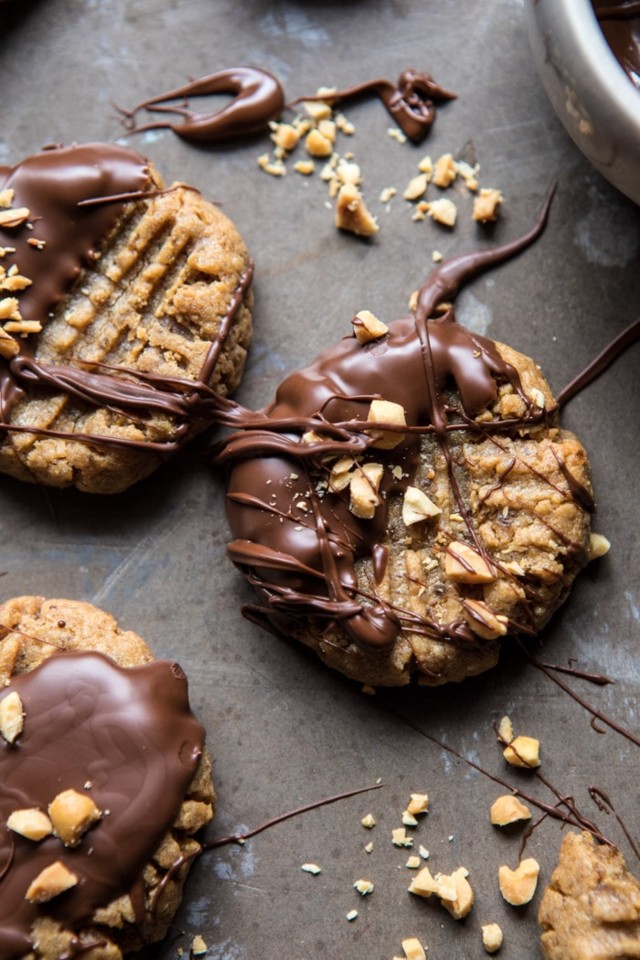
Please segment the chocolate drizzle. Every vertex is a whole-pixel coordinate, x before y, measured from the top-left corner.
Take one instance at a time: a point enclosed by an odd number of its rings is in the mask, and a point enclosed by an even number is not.
[[[7,271],[14,266],[34,282],[18,295],[22,318],[45,326],[48,317],[77,280],[82,270],[98,258],[101,245],[122,217],[129,202],[158,194],[147,161],[132,150],[108,144],[90,144],[45,150],[12,168],[0,168],[0,189],[14,190],[13,206],[29,208],[29,220],[20,227],[0,227],[0,246],[10,249],[0,261]],[[11,359],[0,358],[0,431],[7,430],[66,438],[67,434],[23,424],[11,424],[11,412],[29,388],[44,387],[76,397],[93,406],[110,406],[132,420],[154,410],[169,414],[179,420],[172,440],[159,443],[73,434],[73,439],[168,453],[177,449],[190,433],[190,427],[200,408],[216,407],[215,395],[207,385],[253,277],[253,263],[249,263],[230,301],[216,338],[212,343],[196,381],[161,378],[97,364],[56,365],[37,361],[34,335],[19,338],[19,354]],[[44,242],[41,248],[27,242],[35,238]]]
[[[464,283],[477,274],[517,254],[540,235],[545,226],[552,196],[551,190],[534,227],[521,238],[499,248],[466,254],[447,261],[434,270],[420,291],[415,315],[392,322],[384,339],[360,347],[355,338],[346,338],[320,356],[310,367],[285,379],[271,405],[260,415],[244,420],[239,410],[226,421],[242,427],[226,440],[217,459],[232,464],[228,493],[228,514],[235,537],[227,552],[257,590],[262,604],[251,608],[251,616],[294,636],[299,624],[307,618],[341,623],[351,639],[364,648],[387,650],[403,628],[441,640],[476,646],[479,639],[464,619],[444,624],[397,607],[359,584],[355,566],[362,557],[373,557],[377,580],[380,574],[380,547],[386,531],[390,495],[406,490],[416,472],[422,436],[432,436],[446,460],[449,483],[470,539],[480,553],[485,553],[460,489],[448,439],[453,431],[465,431],[501,446],[501,435],[539,424],[554,412],[535,408],[523,391],[517,371],[501,356],[493,342],[458,325],[451,309],[436,317],[437,304],[453,298]],[[326,457],[357,456],[366,451],[385,467],[373,518],[360,519],[350,510],[348,496],[332,489]],[[372,401],[380,396],[403,407],[407,425],[377,424],[378,429],[400,432],[399,443],[390,451],[376,447],[366,416]],[[473,419],[497,398],[499,384],[509,384],[522,401],[525,413],[514,419]],[[584,563],[584,551],[565,537],[566,554]],[[576,488],[567,483],[566,498],[575,499]],[[516,625],[531,633],[531,625]]]
[[[379,97],[392,118],[406,135],[415,143],[421,142],[429,131],[436,117],[436,103],[444,102],[456,99],[457,95],[441,87],[429,73],[409,68],[401,73],[396,84],[384,79],[379,79],[366,82],[338,91],[296,98],[289,106],[294,106],[302,102],[318,100],[336,105],[345,101],[373,94]]]
[[[559,393],[557,400],[558,406],[563,406],[570,400],[593,382],[615,362],[626,350],[640,339],[640,317],[622,331],[611,343],[607,345],[595,359]]]
[[[129,135],[155,129],[169,129],[185,140],[204,143],[234,140],[268,130],[268,121],[275,120],[281,113],[284,106],[284,93],[278,79],[263,69],[244,67],[236,67],[219,71],[144,101],[129,111],[118,108],[122,116],[122,123]],[[188,98],[218,94],[232,94],[234,99],[213,113],[197,113],[189,108]],[[159,120],[138,126],[137,115],[142,110],[154,113],[173,114],[184,118],[180,121]],[[166,102],[187,98],[184,106],[171,106]]]
[[[24,729],[14,746],[0,740],[0,814],[3,824],[14,810],[34,807],[44,811],[61,790],[71,789],[88,794],[104,814],[75,848],[67,848],[53,836],[36,843],[6,829],[0,833],[0,863],[9,865],[0,881],[0,953],[5,960],[23,957],[31,948],[31,928],[37,917],[52,917],[68,929],[77,931],[98,908],[133,890],[154,850],[173,821],[197,767],[204,743],[204,731],[189,710],[186,679],[174,663],[160,661],[131,669],[118,668],[110,659],[98,653],[56,653],[33,671],[13,678],[6,692],[17,691],[25,709]],[[60,859],[80,880],[75,887],[45,904],[35,905],[24,899],[27,888],[42,869]],[[74,945],[71,955],[79,953]]]

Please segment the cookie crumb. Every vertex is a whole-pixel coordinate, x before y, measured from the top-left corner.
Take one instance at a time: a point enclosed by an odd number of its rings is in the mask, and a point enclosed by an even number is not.
[[[432,219],[441,224],[450,227],[454,227],[456,222],[457,214],[457,209],[453,201],[447,198],[440,198],[429,203],[428,214]]]
[[[404,827],[393,829],[392,834],[392,841],[395,846],[409,848],[413,846],[413,838],[408,836]]]
[[[406,142],[407,138],[405,134],[397,127],[389,128],[388,127],[387,132],[388,136],[397,141],[398,143],[403,144]]]
[[[379,198],[380,202],[384,204],[388,203],[397,193],[397,189],[394,187],[385,187],[381,192]]]

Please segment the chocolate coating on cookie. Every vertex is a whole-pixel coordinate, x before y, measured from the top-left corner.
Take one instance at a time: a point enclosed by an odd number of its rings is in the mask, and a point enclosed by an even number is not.
[[[36,808],[44,812],[60,791],[72,789],[91,798],[103,815],[73,849],[52,835],[36,843],[4,828],[0,836],[0,955],[7,960],[22,957],[32,948],[31,927],[38,917],[49,916],[73,931],[91,918],[95,910],[128,893],[135,904],[143,870],[164,834],[171,826],[203,753],[204,731],[189,710],[186,679],[178,665],[164,661],[124,670],[100,653],[56,654],[31,672],[13,678],[5,693],[17,692],[24,708],[24,729],[13,745],[0,740],[0,815],[4,824],[14,810]],[[59,860],[78,878],[78,883],[66,892],[40,905],[24,899],[30,884],[44,868]]]
[[[248,612],[258,620],[317,648],[329,661],[336,650],[346,659],[338,668],[360,679],[374,681],[362,659],[393,658],[409,636],[461,649],[465,667],[430,671],[426,654],[418,670],[433,684],[484,669],[495,659],[497,637],[510,631],[536,632],[567,592],[566,587],[584,561],[588,520],[583,505],[590,493],[579,450],[557,433],[552,394],[532,361],[458,325],[451,309],[438,316],[436,305],[451,298],[469,277],[519,251],[539,235],[546,220],[550,197],[535,227],[519,240],[494,250],[464,255],[439,266],[420,290],[416,314],[390,323],[386,334],[364,345],[349,336],[282,384],[271,407],[228,439],[219,458],[232,464],[228,493],[228,514],[235,538],[227,552],[257,590],[261,603]],[[533,504],[521,508],[536,535],[554,543],[553,593],[518,580],[504,555],[486,544],[500,535],[493,527],[496,502],[526,494]],[[442,513],[442,520],[406,524],[399,503],[416,489],[437,501],[432,516]],[[376,682],[408,682],[395,665],[386,681],[382,666]],[[390,420],[392,408],[372,416],[380,399],[402,411],[402,418]],[[557,521],[555,509],[572,516],[572,525]],[[354,485],[364,488],[365,510],[357,501]],[[549,513],[544,497],[555,502]]]
[[[277,78],[266,70],[248,67],[236,67],[222,70],[141,102],[130,111],[122,110],[122,123],[128,133],[138,133],[152,129],[169,129],[185,140],[204,143],[225,141],[243,138],[267,130],[269,121],[274,120],[281,114],[284,106],[284,92]],[[233,94],[233,99],[218,110],[208,113],[198,113],[185,106],[169,106],[168,101],[215,94]],[[183,117],[182,121],[173,122],[160,120],[141,125],[136,123],[136,115],[143,110],[156,113],[173,114]]]
[[[615,0],[593,0],[593,6],[606,40],[615,56],[636,88],[640,88],[640,0],[623,0],[619,2]]]

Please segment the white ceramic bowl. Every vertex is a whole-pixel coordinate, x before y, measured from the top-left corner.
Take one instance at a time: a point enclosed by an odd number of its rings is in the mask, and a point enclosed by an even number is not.
[[[527,26],[531,47],[537,68],[551,102],[564,127],[582,152],[611,183],[640,205],[640,93],[619,64],[604,37],[589,0],[525,0]]]

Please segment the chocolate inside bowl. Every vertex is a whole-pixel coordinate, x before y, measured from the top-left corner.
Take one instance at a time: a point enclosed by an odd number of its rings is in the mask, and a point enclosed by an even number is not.
[[[590,0],[528,0],[526,7],[528,33],[536,66],[551,102],[564,127],[582,152],[611,183],[635,202],[640,204],[640,98],[638,69],[640,6],[635,0],[613,3],[596,0],[597,16]]]

